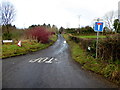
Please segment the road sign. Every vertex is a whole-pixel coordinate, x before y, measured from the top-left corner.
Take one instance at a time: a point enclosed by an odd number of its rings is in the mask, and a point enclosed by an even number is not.
[[[101,32],[103,31],[103,22],[95,22],[94,31]]]
[[[103,19],[99,18],[97,18],[93,20],[95,22],[93,23],[94,31],[98,32],[97,33],[97,37],[96,44],[96,59],[98,56],[98,49],[99,45],[98,47],[99,36],[99,32],[102,32],[103,30],[104,25],[105,21],[104,23]]]

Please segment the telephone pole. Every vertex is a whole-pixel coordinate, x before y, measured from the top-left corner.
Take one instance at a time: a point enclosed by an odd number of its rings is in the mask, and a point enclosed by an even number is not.
[[[79,30],[80,28],[80,19],[81,15],[78,15],[78,20],[79,22],[78,26],[79,24]]]
[[[79,22],[78,27],[78,33],[80,33],[80,19],[81,15],[78,15],[78,24]]]

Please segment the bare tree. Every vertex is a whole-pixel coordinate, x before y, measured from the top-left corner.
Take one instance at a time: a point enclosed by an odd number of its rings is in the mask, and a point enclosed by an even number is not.
[[[5,25],[11,24],[14,20],[16,12],[15,13],[15,9],[12,3],[8,2],[2,2],[2,24]]]
[[[111,11],[107,13],[106,13],[104,17],[106,26],[107,27],[112,31],[113,29],[113,25],[114,21],[117,16],[117,12]]]

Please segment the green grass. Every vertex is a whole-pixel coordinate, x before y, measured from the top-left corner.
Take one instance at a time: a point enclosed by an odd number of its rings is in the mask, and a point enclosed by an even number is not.
[[[119,64],[113,64],[105,63],[104,61],[96,59],[91,56],[87,55],[85,51],[81,48],[80,44],[77,44],[68,38],[68,35],[64,34],[64,37],[67,41],[70,47],[71,51],[72,58],[83,66],[81,67],[87,70],[89,70],[98,74],[102,75],[106,78],[107,78],[112,81],[118,84],[119,86],[120,82],[120,68]]]
[[[97,36],[93,35],[89,35],[91,36],[78,36],[76,37],[83,38],[97,38]],[[106,38],[106,36],[104,36],[100,35],[99,38]]]
[[[21,55],[26,54],[30,52],[33,52],[39,50],[44,49],[48,47],[54,43],[57,39],[57,36],[53,35],[55,36],[51,37],[52,42],[51,42],[47,44],[38,43],[33,40],[29,41],[31,40],[26,40],[22,41],[22,47],[18,47],[16,42],[16,44],[6,44],[2,45],[2,58],[5,58],[13,56]]]

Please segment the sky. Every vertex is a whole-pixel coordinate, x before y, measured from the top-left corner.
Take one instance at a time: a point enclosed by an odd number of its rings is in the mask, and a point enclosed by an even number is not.
[[[30,26],[31,25],[38,24],[43,25],[44,23],[47,24],[56,25],[59,29],[62,25],[62,27],[67,28],[76,28],[80,26],[80,27],[87,26],[87,25],[91,26],[92,24],[93,19],[98,18],[102,18],[107,12],[112,11],[112,10],[117,11],[118,7],[118,1],[120,0],[5,0],[11,2],[15,7],[16,11],[16,15],[15,20],[12,24],[19,28],[26,28]]]

